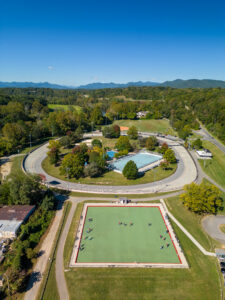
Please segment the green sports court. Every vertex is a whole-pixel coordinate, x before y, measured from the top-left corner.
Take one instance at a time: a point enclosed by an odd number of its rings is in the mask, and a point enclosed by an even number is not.
[[[82,230],[82,234],[76,259],[76,263],[155,263],[164,264],[168,263],[177,264],[181,264],[180,260],[164,221],[159,206],[99,206],[88,206],[84,220],[84,225]]]

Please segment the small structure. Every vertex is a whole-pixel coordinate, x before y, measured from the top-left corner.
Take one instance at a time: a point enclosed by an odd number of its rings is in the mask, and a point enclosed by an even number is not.
[[[120,204],[127,204],[131,202],[131,200],[130,200],[125,197],[123,198],[119,198]]]
[[[15,238],[16,234],[22,223],[26,221],[28,218],[33,212],[35,208],[35,206],[25,205],[14,205],[12,206],[4,206],[0,208],[0,238]]]
[[[140,119],[141,118],[146,117],[146,116],[148,112],[149,111],[139,111],[138,113],[137,111],[136,117]]]
[[[215,250],[216,255],[219,260],[225,260],[225,249],[217,248]]]
[[[202,149],[204,150],[197,150],[196,152],[200,158],[208,158],[209,159],[213,157],[212,153],[207,149]]]

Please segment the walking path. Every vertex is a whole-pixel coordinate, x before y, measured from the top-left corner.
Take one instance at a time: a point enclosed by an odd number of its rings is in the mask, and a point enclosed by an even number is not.
[[[63,215],[63,210],[61,204],[61,200],[59,203],[58,210],[57,210],[53,221],[47,235],[41,245],[41,247],[39,251],[40,255],[37,259],[37,261],[34,267],[29,281],[28,284],[24,298],[24,300],[36,300],[38,295],[39,291],[42,281],[43,275],[46,269],[52,250],[53,245],[60,222]]]

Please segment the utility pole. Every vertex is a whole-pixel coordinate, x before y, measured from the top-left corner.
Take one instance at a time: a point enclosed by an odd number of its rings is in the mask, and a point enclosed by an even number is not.
[[[30,152],[31,150],[31,131],[29,135],[30,139]]]

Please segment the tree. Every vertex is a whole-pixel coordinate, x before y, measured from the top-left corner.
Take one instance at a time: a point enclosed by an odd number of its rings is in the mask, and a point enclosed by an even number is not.
[[[168,161],[164,160],[160,162],[160,166],[163,170],[167,170],[169,165]]]
[[[27,204],[31,205],[32,204],[36,204],[38,201],[41,202],[43,193],[42,193],[40,185],[40,177],[36,175],[34,175],[26,176],[18,173],[16,174],[11,175],[9,183],[9,188],[10,192],[9,197],[9,204]]]
[[[138,137],[138,131],[136,127],[135,126],[131,126],[127,132],[128,135],[130,139],[135,139],[135,141]]]
[[[120,151],[124,150],[131,151],[132,149],[132,147],[129,141],[129,138],[126,136],[120,136],[115,146],[116,146],[116,148]]]
[[[123,172],[124,177],[126,177],[128,179],[136,179],[138,176],[138,169],[134,161],[130,160],[131,161],[128,161],[124,168],[122,174]]]
[[[192,148],[199,150],[200,149],[203,147],[202,142],[203,141],[199,138],[195,139],[192,143]]]
[[[97,106],[96,105],[91,114],[91,122],[92,120],[93,124],[98,125],[102,125],[104,122],[104,117],[103,117],[101,109]]]
[[[145,145],[147,149],[151,151],[155,149],[155,148],[158,144],[158,142],[156,138],[157,137],[152,136],[150,137],[148,137],[146,141],[146,145]]]
[[[92,141],[92,145],[93,147],[97,147],[102,148],[102,142],[98,139],[93,139]]]
[[[196,183],[192,183],[184,186],[184,189],[185,193],[180,195],[180,199],[187,208],[196,213],[211,213],[216,214],[219,209],[222,209],[222,204],[223,200],[220,196],[220,190],[215,186],[211,184],[208,184],[202,183],[198,186]]]
[[[49,140],[49,145],[48,147],[50,150],[47,154],[49,158],[51,164],[55,164],[56,165],[58,163],[60,156],[59,157],[60,153],[60,149],[61,145],[60,146],[60,141],[56,140],[51,140],[50,142]]]
[[[159,149],[159,152],[163,154],[164,154],[168,149],[169,148],[167,143],[165,142],[164,142]]]
[[[109,138],[118,138],[120,135],[120,127],[117,125],[114,125],[110,126],[106,126],[102,129],[102,133],[104,137]]]
[[[70,178],[74,178],[79,179],[83,174],[84,163],[84,159],[78,154],[68,153],[64,158],[61,165],[60,170],[61,174],[68,176]]]
[[[176,161],[177,161],[173,150],[169,148],[168,148],[163,156],[164,159],[169,163],[176,163]]]

